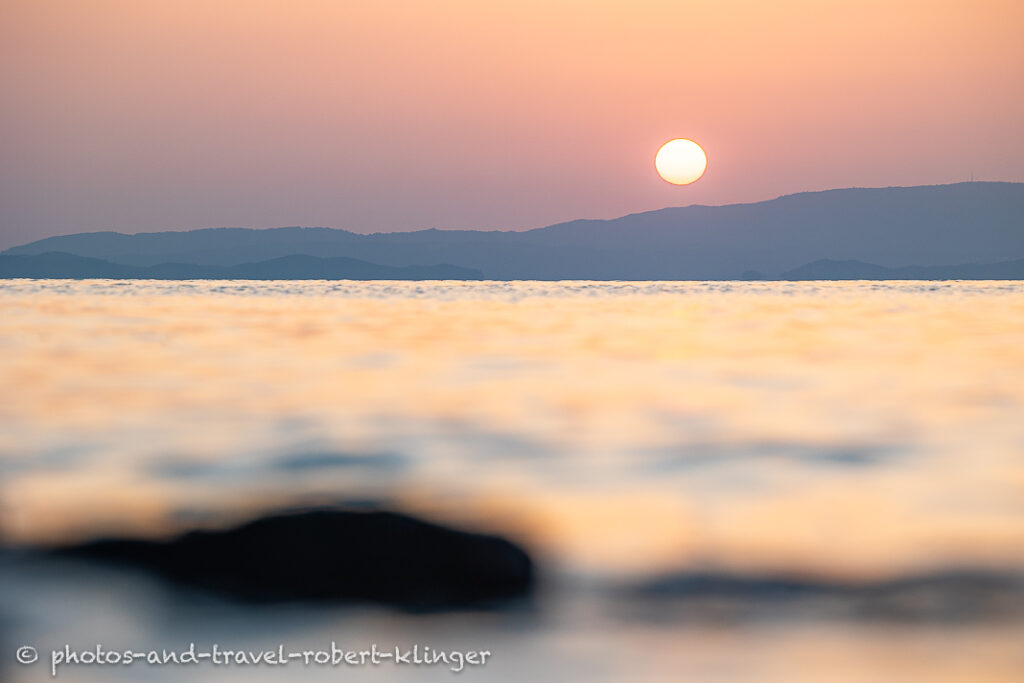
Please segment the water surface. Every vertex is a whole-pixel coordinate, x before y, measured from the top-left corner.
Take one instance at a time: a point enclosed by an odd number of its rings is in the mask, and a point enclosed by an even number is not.
[[[651,681],[688,671],[697,679],[800,679],[832,657],[846,662],[850,680],[874,680],[896,670],[935,680],[967,680],[980,669],[996,680],[1023,663],[1018,592],[1003,590],[999,615],[982,610],[966,625],[865,626],[857,610],[814,608],[811,624],[790,607],[730,608],[724,621],[676,596],[653,615],[633,588],[695,572],[762,577],[798,577],[837,586],[856,586],[959,570],[1012,576],[1024,570],[1024,284],[1014,282],[679,283],[102,281],[6,280],[0,284],[0,529],[9,542],[32,545],[108,533],[161,534],[281,506],[318,503],[379,504],[513,536],[534,551],[554,587],[541,622],[489,616],[484,626],[451,616],[456,641],[482,634],[517,657],[471,675],[604,677],[641,665]],[[398,634],[436,632],[437,622],[388,616],[371,610],[304,625],[295,638],[336,632]],[[17,625],[30,615],[54,638],[81,627],[58,622],[54,606],[25,597],[26,574],[11,570],[0,590],[21,595]],[[168,630],[151,609],[121,607],[98,611],[153,640]],[[46,592],[96,601],[107,590],[53,579]],[[286,618],[268,616],[257,640],[291,632]],[[972,654],[973,666],[958,667],[956,649]],[[851,599],[842,591],[821,598],[829,605]],[[753,594],[730,598],[735,603],[759,602]],[[180,618],[179,638],[195,615]],[[750,645],[776,648],[755,657]],[[622,635],[621,657],[608,649]]]

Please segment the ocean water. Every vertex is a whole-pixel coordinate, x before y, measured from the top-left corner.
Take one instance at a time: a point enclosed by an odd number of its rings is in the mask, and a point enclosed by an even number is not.
[[[421,643],[492,650],[488,664],[457,675],[488,680],[1019,680],[1024,660],[1024,282],[701,282],[326,282],[5,280],[0,285],[0,532],[8,545],[22,548],[112,534],[158,535],[247,517],[280,507],[331,504],[384,506],[517,539],[536,557],[543,581],[531,606],[497,612],[409,615],[381,609],[242,608],[178,594],[143,577],[90,568],[70,572],[9,557],[0,568],[0,678],[18,681],[47,680],[50,667],[17,665],[10,656],[22,644],[174,647],[193,641],[243,646],[341,642],[363,646]],[[188,680],[407,679],[456,676],[440,668],[287,669],[209,666],[187,671]],[[61,680],[182,680],[180,668],[75,666],[60,671]]]

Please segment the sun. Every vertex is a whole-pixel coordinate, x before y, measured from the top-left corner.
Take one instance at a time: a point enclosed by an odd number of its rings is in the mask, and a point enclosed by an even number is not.
[[[684,185],[692,183],[701,178],[705,171],[707,164],[707,158],[703,149],[696,143],[689,139],[677,138],[665,143],[659,150],[656,156],[655,165],[658,173],[665,181],[677,185]]]

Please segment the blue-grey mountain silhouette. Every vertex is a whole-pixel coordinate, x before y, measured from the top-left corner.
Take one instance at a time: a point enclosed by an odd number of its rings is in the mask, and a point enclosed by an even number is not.
[[[907,266],[896,268],[890,268],[854,260],[840,261],[822,259],[781,274],[779,279],[786,280],[953,280],[957,279],[972,280],[1013,280],[1024,279],[1024,259],[986,264],[966,264],[939,266]]]
[[[308,279],[399,280],[464,280],[481,279],[484,275],[478,270],[444,264],[436,265],[386,266],[344,257],[323,258],[297,254],[255,263],[247,263],[231,266],[222,266],[176,263],[163,263],[151,266],[124,265],[101,259],[56,252],[34,255],[0,255],[0,278],[69,278],[156,279],[176,280],[189,279],[238,279],[261,280],[279,279],[296,280]]]
[[[857,188],[795,194],[760,203],[669,208],[607,220],[579,220],[523,232],[434,230],[366,235],[328,228],[283,228],[264,230],[229,228],[128,235],[110,232],[86,233],[50,238],[6,250],[7,255],[27,255],[58,251],[137,267],[169,263],[210,266],[234,266],[301,254],[323,257],[345,257],[395,267],[448,263],[479,270],[491,279],[624,279],[628,280],[733,279],[753,273],[775,276],[817,260],[859,261],[889,268],[982,264],[1024,258],[1024,183],[973,182],[939,186],[863,189]]]

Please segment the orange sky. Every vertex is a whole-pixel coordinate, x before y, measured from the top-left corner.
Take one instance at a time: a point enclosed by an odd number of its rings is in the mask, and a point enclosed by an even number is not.
[[[362,2],[331,0],[4,0],[0,6],[0,248],[51,234],[109,229],[129,232],[214,226],[324,225],[364,231],[441,227],[524,228],[580,217],[608,217],[672,205],[752,201],[798,191],[836,187],[932,184],[969,179],[1024,181],[1024,3],[1017,0],[773,0],[638,0]],[[652,164],[658,146],[672,137],[690,137],[704,146],[710,161],[705,177],[692,186],[675,187],[658,180]]]

